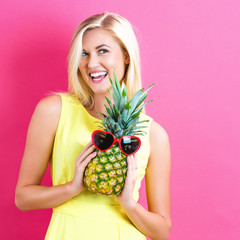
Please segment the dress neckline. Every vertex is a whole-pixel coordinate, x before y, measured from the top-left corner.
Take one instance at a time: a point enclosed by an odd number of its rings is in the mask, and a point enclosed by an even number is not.
[[[80,105],[83,110],[86,114],[88,116],[94,120],[97,121],[102,121],[102,119],[99,119],[90,114],[87,110],[82,104],[77,97],[78,96],[72,95],[69,96],[72,97],[77,104]]]
[[[92,118],[98,121],[102,121],[102,119],[97,118],[90,114],[84,106],[82,106],[85,111],[87,114],[88,115]]]

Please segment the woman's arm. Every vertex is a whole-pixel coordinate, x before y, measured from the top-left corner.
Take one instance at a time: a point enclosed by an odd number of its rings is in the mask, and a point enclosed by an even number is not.
[[[70,199],[83,190],[82,177],[81,173],[88,161],[94,148],[90,142],[85,149],[75,161],[75,175],[73,181],[68,183],[52,187],[41,186],[41,182],[52,154],[53,143],[61,112],[61,96],[50,96],[41,100],[38,104],[35,110],[29,125],[26,144],[15,193],[15,204],[20,210],[25,211],[36,209],[49,208],[55,207]]]
[[[146,186],[148,206],[149,211],[148,211],[130,197],[129,193],[133,190],[129,182],[128,186],[119,198],[120,203],[128,216],[135,226],[142,232],[153,240],[157,240],[168,239],[171,229],[170,206],[170,173],[171,161],[169,139],[165,130],[159,125],[157,123],[153,122],[150,129],[150,147],[151,147],[148,166],[147,165],[146,180]],[[135,184],[136,178],[134,173],[136,164],[133,157],[128,158],[128,166],[129,170],[128,175],[128,181],[132,182],[132,185]],[[130,191],[127,193],[127,188]]]

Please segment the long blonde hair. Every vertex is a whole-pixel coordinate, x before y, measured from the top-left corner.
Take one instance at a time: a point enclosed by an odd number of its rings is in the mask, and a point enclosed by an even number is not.
[[[129,62],[125,76],[124,82],[128,90],[129,96],[131,98],[137,90],[141,89],[140,60],[138,43],[132,27],[130,23],[124,18],[114,13],[105,12],[105,13],[93,15],[82,22],[77,28],[74,33],[71,43],[68,56],[68,79],[69,81],[68,92],[76,96],[80,101],[84,107],[89,108],[93,107],[94,103],[93,98],[93,93],[89,86],[84,81],[79,70],[79,65],[81,60],[82,54],[82,39],[85,32],[92,29],[97,28],[102,28],[109,31],[117,40],[124,51],[126,51],[129,57]]]

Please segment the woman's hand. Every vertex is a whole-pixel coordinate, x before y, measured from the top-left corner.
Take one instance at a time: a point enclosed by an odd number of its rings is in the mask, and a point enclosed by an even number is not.
[[[90,160],[96,156],[95,147],[92,143],[92,141],[90,141],[82,151],[80,155],[75,159],[75,171],[73,180],[70,183],[71,190],[73,195],[74,196],[78,195],[85,187],[83,183],[83,176],[85,168],[90,161]]]
[[[124,187],[122,191],[118,196],[117,194],[117,198],[123,208],[132,207],[136,202],[133,198],[133,193],[137,177],[138,159],[137,154],[133,154],[135,155],[128,156],[127,159],[127,165],[128,163],[127,171],[127,175],[125,181]]]

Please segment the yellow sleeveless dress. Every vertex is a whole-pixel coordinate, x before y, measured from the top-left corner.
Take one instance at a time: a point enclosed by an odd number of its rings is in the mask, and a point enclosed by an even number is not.
[[[58,207],[53,208],[52,217],[44,240],[135,240],[142,240],[146,238],[131,222],[121,207],[115,196],[98,195],[85,189],[78,195]],[[98,128],[97,119],[90,115],[77,99],[77,98],[66,93],[60,94],[62,101],[62,108],[59,122],[55,138],[51,163],[50,162],[53,186],[66,183],[72,180],[74,176],[75,158],[80,154],[82,150],[91,139],[91,133]],[[147,166],[150,148],[149,145],[149,128],[145,128],[147,133],[144,137],[140,137],[142,142],[141,148],[138,152],[138,176],[134,191],[134,199],[137,201],[139,197],[138,191],[145,173],[146,166]],[[149,126],[152,119],[145,114],[141,114],[141,119],[147,119],[150,121],[145,125]]]

